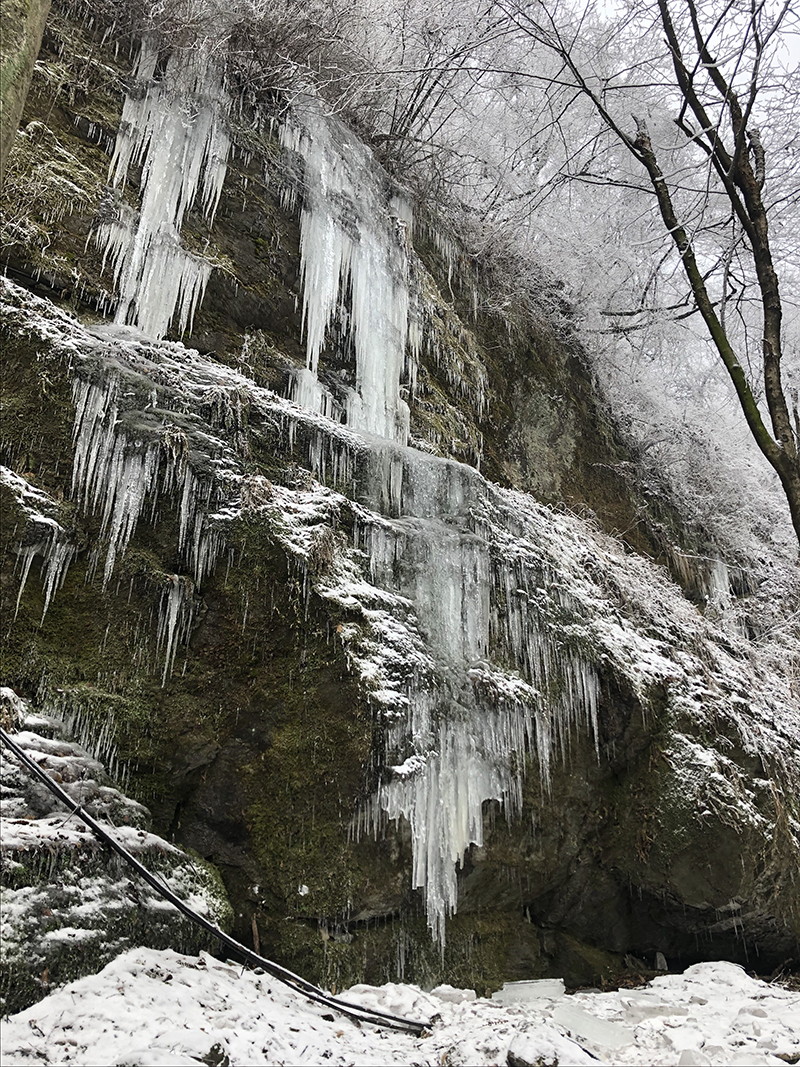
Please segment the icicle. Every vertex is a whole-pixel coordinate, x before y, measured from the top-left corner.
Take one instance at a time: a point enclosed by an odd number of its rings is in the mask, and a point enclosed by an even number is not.
[[[108,540],[103,582],[105,588],[111,575],[117,555],[124,552],[136,527],[147,494],[152,487],[158,466],[158,443],[143,445],[138,442],[129,443],[124,436],[117,433],[118,408],[116,402],[117,380],[109,374],[100,386],[76,378],[74,390],[76,409],[75,431],[75,454],[73,468],[73,492],[82,506],[96,508],[102,504],[101,535]]]
[[[160,491],[179,492],[178,552],[187,560],[198,585],[213,568],[223,542],[219,533],[205,529],[205,512],[212,492],[211,483],[202,484],[189,466],[175,461],[174,455],[165,470],[161,460],[162,441],[156,437],[146,441],[130,436],[119,427],[118,379],[109,371],[100,385],[76,377],[73,389],[76,411],[74,432],[75,452],[73,467],[72,492],[82,507],[93,510],[101,509],[101,536],[107,543],[102,586],[107,587],[117,558],[124,553],[134,533],[148,497],[156,503]]]
[[[23,478],[5,466],[0,466],[0,483],[12,493],[20,510],[27,520],[22,539],[16,549],[21,570],[19,587],[13,619],[17,618],[33,559],[40,554],[43,558],[42,568],[44,592],[44,602],[40,625],[44,620],[54,594],[62,585],[71,562],[78,550],[70,543],[69,535],[51,515],[41,514],[40,508],[56,513],[59,505],[44,492],[34,487]]]
[[[162,688],[166,685],[167,679],[172,673],[177,648],[180,641],[187,637],[191,627],[193,616],[193,600],[194,586],[190,579],[172,574],[169,587],[164,592],[159,609],[158,637],[157,642],[159,653],[164,652],[164,665],[162,675]]]
[[[352,297],[352,320],[349,326],[356,354],[356,388],[346,396],[347,423],[355,429],[403,443],[408,439],[408,407],[400,395],[401,378],[405,371],[409,308],[405,238],[399,239],[397,226],[392,225],[380,176],[367,149],[335,120],[324,115],[318,102],[311,100],[295,112],[300,124],[283,126],[280,139],[286,148],[302,153],[305,163],[304,204],[301,221],[301,267],[303,286],[303,326],[306,334],[307,370],[316,380],[327,331],[349,286]],[[326,393],[298,379],[295,400],[325,414]],[[410,217],[410,206],[404,206],[403,229]]]
[[[77,552],[77,548],[68,541],[63,539],[59,540],[54,533],[53,539],[45,557],[44,570],[44,602],[41,620],[43,622],[54,595],[63,585],[70,564]]]
[[[142,45],[135,72],[136,88],[127,96],[109,172],[114,185],[124,189],[131,166],[142,164],[141,207],[138,219],[123,205],[119,219],[101,224],[93,238],[112,263],[119,300],[115,321],[133,324],[152,337],[163,337],[177,314],[179,332],[191,330],[194,313],[203,296],[213,264],[184,250],[179,239],[185,213],[192,207],[202,183],[202,208],[210,224],[213,220],[225,178],[230,143],[225,124],[229,101],[213,59],[200,47],[193,51],[175,50],[160,81],[154,80],[159,48],[147,40]]]
[[[27,581],[33,560],[40,549],[39,545],[35,544],[27,546],[20,551],[19,556],[22,562],[21,567],[20,585],[15,606],[14,620],[16,620],[21,602],[22,597]]]
[[[382,687],[372,697],[393,709],[385,733],[387,775],[355,829],[379,831],[385,819],[406,819],[411,829],[414,885],[423,891],[431,934],[444,945],[446,919],[457,905],[457,869],[470,845],[481,845],[484,802],[499,801],[509,818],[521,809],[525,754],[536,753],[543,787],[548,789],[556,755],[565,756],[575,730],[589,728],[597,747],[598,678],[595,671],[554,620],[577,611],[537,548],[538,533],[511,499],[491,488],[473,469],[389,444],[373,442],[360,482],[363,501],[383,514],[360,512],[355,544],[366,559],[372,595],[395,596],[390,622],[373,608],[368,612],[381,645]],[[357,647],[352,658],[365,677],[374,677],[374,665],[365,667]]]

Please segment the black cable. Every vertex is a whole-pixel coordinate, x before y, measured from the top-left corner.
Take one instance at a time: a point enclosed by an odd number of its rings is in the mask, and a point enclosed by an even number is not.
[[[423,1023],[349,1003],[330,996],[321,989],[301,977],[254,952],[238,942],[191,908],[173,892],[159,881],[146,867],[112,837],[110,833],[67,794],[1,727],[0,739],[35,776],[39,778],[51,792],[89,827],[97,837],[117,853],[156,891],[190,919],[215,937],[240,960],[261,968],[275,979],[289,986],[309,999],[322,1004],[359,1022],[363,1021],[388,1028],[410,1032],[419,1037],[431,1024]]]

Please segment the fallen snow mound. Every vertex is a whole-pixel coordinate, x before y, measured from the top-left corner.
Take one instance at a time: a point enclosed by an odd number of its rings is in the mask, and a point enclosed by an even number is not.
[[[306,1000],[267,976],[241,970],[205,954],[197,957],[139,948],[119,956],[100,973],[69,984],[4,1023],[0,1048],[3,1064],[107,1064],[116,1067],[194,1067],[198,1063],[218,1065],[421,1065],[582,1065],[598,1062],[625,1065],[782,1065],[800,1055],[800,994],[749,977],[740,967],[729,963],[701,963],[681,974],[662,976],[640,989],[501,1002],[475,998],[471,991],[458,998],[449,986],[427,994],[415,986],[391,984],[381,987],[357,986],[342,995],[345,1000],[431,1021],[429,1031],[421,1038],[356,1024]]]

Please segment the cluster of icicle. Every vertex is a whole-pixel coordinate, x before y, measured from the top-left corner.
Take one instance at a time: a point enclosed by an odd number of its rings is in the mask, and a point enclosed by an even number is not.
[[[376,794],[355,815],[355,835],[383,832],[387,820],[406,819],[411,831],[414,887],[422,889],[431,933],[444,945],[447,917],[457,910],[457,870],[471,844],[482,845],[485,801],[497,800],[510,820],[522,809],[524,768],[529,754],[538,760],[542,789],[548,790],[555,765],[577,732],[597,737],[599,682],[596,669],[575,635],[582,613],[542,541],[541,516],[529,516],[515,497],[492,486],[475,469],[390,442],[370,440],[360,448],[334,427],[304,437],[305,461],[320,480],[347,481],[351,500],[315,482],[301,489],[272,486],[270,512],[284,515],[275,532],[288,552],[301,559],[311,556],[316,538],[336,520],[337,507],[349,512],[354,530],[350,548],[342,548],[333,568],[315,583],[317,592],[368,624],[344,624],[339,629],[353,667],[362,676],[384,721],[384,772]],[[284,448],[296,443],[296,424],[286,423]]]
[[[219,548],[219,537],[207,523],[207,506],[213,486],[200,483],[189,465],[159,439],[138,439],[121,429],[118,399],[119,381],[109,369],[100,384],[77,376],[73,387],[75,410],[72,494],[85,511],[101,511],[100,541],[107,546],[102,587],[109,583],[117,557],[125,552],[147,502],[155,509],[160,494],[167,494],[178,499],[178,552],[184,558],[198,586],[213,567]]]
[[[187,251],[181,244],[181,229],[185,213],[192,207],[202,186],[202,209],[209,223],[213,220],[226,173],[230,144],[226,123],[229,102],[218,67],[200,45],[190,52],[177,50],[160,70],[158,49],[153,41],[143,42],[136,66],[134,88],[127,95],[109,171],[114,187],[123,190],[132,167],[142,165],[141,204],[138,213],[119,199],[114,220],[103,222],[94,233],[94,239],[113,268],[118,301],[116,322],[135,325],[150,337],[163,338],[176,317],[179,333],[190,331],[194,314],[204,293],[212,268],[209,261]]]
[[[14,614],[16,618],[34,559],[41,556],[44,598],[41,622],[43,622],[54,595],[62,586],[70,564],[77,550],[70,540],[69,535],[51,514],[43,513],[57,510],[57,504],[43,492],[34,488],[24,479],[5,466],[0,466],[0,483],[12,493],[27,521],[24,538],[17,548],[17,565],[20,574],[19,585]]]
[[[571,728],[597,724],[598,681],[594,669],[550,629],[537,608],[537,592],[543,580],[535,551],[527,557],[517,538],[513,552],[483,504],[491,489],[474,470],[408,449],[408,408],[401,396],[403,383],[413,383],[418,352],[423,343],[421,308],[409,295],[406,239],[412,224],[410,209],[398,199],[391,200],[366,149],[312,101],[296,111],[282,131],[283,146],[302,155],[304,167],[301,225],[301,263],[307,366],[295,376],[293,398],[297,404],[341,422],[367,436],[371,454],[353,488],[362,505],[354,546],[368,569],[355,586],[372,590],[373,603],[365,610],[380,643],[382,699],[387,704],[386,775],[373,801],[357,815],[356,829],[379,832],[385,819],[407,819],[412,831],[413,885],[423,890],[431,933],[444,945],[446,916],[456,912],[458,868],[470,844],[483,844],[483,804],[491,798],[502,803],[509,818],[521,807],[524,755],[535,748],[546,783],[554,753],[565,747]],[[355,352],[356,374],[353,389],[320,378],[320,359],[330,341],[330,326],[338,316]],[[325,481],[324,459],[330,451],[333,469],[351,472],[356,465],[318,442],[309,448],[309,466]],[[375,660],[354,649],[353,661],[375,685]],[[333,584],[326,594],[351,603],[354,590]],[[393,604],[391,618],[379,605]]]
[[[398,637],[398,611],[382,640],[396,643],[395,656],[384,655],[385,671],[395,674],[394,691],[403,694],[403,714],[387,716],[386,750],[387,772],[373,800],[357,817],[357,830],[378,832],[385,819],[406,819],[411,829],[414,886],[423,890],[431,933],[444,945],[446,917],[457,910],[457,870],[469,846],[483,844],[483,808],[486,800],[500,801],[509,820],[521,809],[524,765],[528,752],[537,754],[543,788],[548,788],[554,756],[564,753],[573,730],[597,732],[599,681],[594,667],[550,616],[576,614],[565,592],[554,606],[555,593],[546,589],[551,582],[533,524],[474,469],[395,445],[373,448],[368,482],[357,487],[360,498],[381,509],[382,514],[363,507],[358,511],[354,543],[366,561],[368,581],[382,594],[392,594],[412,609],[401,615],[406,633]]]
[[[401,394],[401,382],[412,379],[420,333],[409,320],[407,243],[411,221],[410,207],[398,196],[390,197],[385,176],[379,173],[369,151],[340,122],[325,116],[317,100],[311,99],[295,105],[291,119],[280,129],[283,147],[302,156],[304,173],[301,222],[301,267],[303,287],[303,326],[306,338],[306,368],[296,373],[293,398],[299,405],[345,422],[355,430],[404,443],[408,440],[409,408]],[[345,334],[355,353],[354,381],[324,384],[320,379],[320,357],[325,348],[328,329],[338,315],[345,323]]]
[[[178,528],[177,549],[192,577],[173,575],[160,601],[157,645],[164,658],[162,685],[171,674],[180,640],[188,638],[194,613],[194,590],[213,569],[222,544],[221,533],[208,522],[209,505],[216,486],[211,481],[199,480],[182,454],[170,445],[168,433],[161,438],[130,435],[121,425],[118,397],[121,382],[110,367],[99,382],[76,376],[73,386],[75,409],[72,495],[86,512],[100,511],[100,542],[106,549],[102,582],[105,589],[113,573],[115,563],[124,553],[148,503],[154,513],[163,494],[178,502]],[[91,568],[99,565],[100,547],[95,548]]]
[[[379,791],[358,815],[357,831],[379,832],[387,819],[407,819],[412,831],[414,884],[424,891],[430,930],[444,944],[445,921],[457,905],[457,868],[469,846],[483,841],[483,805],[490,798],[501,803],[510,819],[521,807],[525,754],[536,752],[544,784],[548,784],[554,757],[564,753],[572,730],[596,730],[598,683],[595,670],[550,620],[555,613],[576,614],[565,592],[546,591],[557,586],[536,544],[536,528],[473,468],[429,456],[393,442],[370,439],[356,447],[352,434],[316,418],[315,432],[302,434],[308,466],[319,476],[349,482],[358,501],[348,576],[319,589],[331,599],[360,606],[371,625],[371,640],[379,644],[379,665],[355,635],[352,639],[353,661],[372,685],[381,683],[386,707],[386,773]],[[198,478],[159,437],[128,431],[120,404],[120,380],[109,366],[99,383],[91,377],[77,378],[73,494],[85,510],[99,510],[106,555],[102,581],[107,584],[140,519],[158,510],[160,498],[171,497],[177,505],[178,549],[192,578],[175,576],[161,600],[158,642],[166,682],[179,645],[191,626],[195,590],[213,566],[222,545],[220,527],[209,522],[209,512],[224,487]],[[300,528],[305,514],[316,530],[330,521],[332,506],[352,506],[344,497],[318,486],[308,491],[273,488],[270,509],[283,508],[287,518],[287,547],[300,557],[309,550]],[[282,408],[283,446],[288,454],[304,417]],[[177,358],[181,350],[164,344],[164,357]]]

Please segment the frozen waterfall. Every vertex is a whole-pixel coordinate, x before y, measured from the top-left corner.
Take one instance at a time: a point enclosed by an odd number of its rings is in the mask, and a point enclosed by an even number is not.
[[[171,56],[162,73],[154,46],[143,45],[111,165],[114,185],[123,190],[130,168],[142,164],[141,212],[118,202],[116,219],[103,223],[95,237],[112,263],[120,298],[116,325],[85,330],[75,376],[73,496],[81,510],[99,515],[101,532],[88,571],[100,568],[105,589],[141,521],[156,521],[163,500],[175,517],[174,569],[158,589],[156,656],[162,685],[168,685],[180,645],[188,644],[202,587],[224,543],[226,524],[256,515],[304,570],[305,583],[359,620],[340,628],[345,650],[384,725],[381,777],[375,793],[356,815],[355,832],[381,832],[388,820],[406,820],[412,832],[414,886],[423,891],[431,933],[444,945],[446,919],[457,907],[457,869],[470,845],[483,843],[484,803],[497,800],[510,818],[521,809],[525,759],[537,758],[546,790],[555,754],[563,754],[573,730],[596,731],[599,684],[594,662],[570,627],[579,613],[544,541],[548,522],[525,501],[492,486],[475,469],[408,448],[409,410],[403,392],[413,381],[423,319],[420,292],[409,295],[409,208],[392,191],[365,147],[313,99],[297,102],[281,132],[282,147],[302,161],[301,267],[307,366],[294,371],[292,403],[184,346],[143,339],[163,337],[177,315],[180,330],[188,327],[211,268],[179,243],[183,217],[199,194],[207,217],[212,219],[226,173],[228,104],[219,72],[203,53]],[[274,485],[241,461],[242,404],[250,406],[281,438],[256,446],[307,466],[311,487]],[[46,555],[47,605],[72,557],[54,534],[45,547],[33,541],[19,553],[25,578],[35,553]],[[315,576],[308,565],[312,548],[325,533],[338,547],[329,573]],[[349,538],[338,530],[336,516],[347,511]]]
[[[565,753],[572,729],[591,730],[596,740],[599,685],[596,671],[558,618],[577,614],[540,546],[540,532],[511,495],[496,489],[471,467],[390,444],[373,447],[370,475],[361,487],[362,499],[385,513],[363,510],[355,541],[367,559],[369,578],[382,595],[393,594],[410,606],[404,617],[405,636],[385,669],[394,679],[388,691],[405,694],[388,719],[385,775],[376,795],[356,820],[358,829],[379,832],[383,819],[406,819],[411,829],[414,886],[423,890],[431,933],[444,945],[446,917],[457,910],[457,870],[470,846],[483,844],[483,804],[490,799],[501,803],[509,819],[520,811],[526,754],[537,755],[543,787],[548,788],[554,755]],[[388,645],[399,640],[391,629],[381,636]]]

